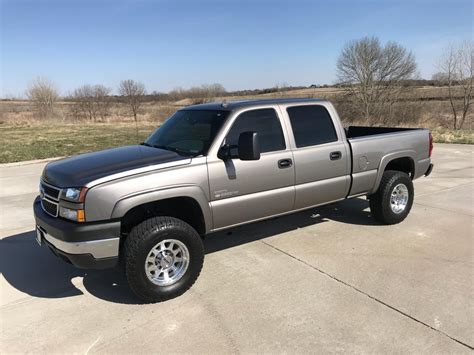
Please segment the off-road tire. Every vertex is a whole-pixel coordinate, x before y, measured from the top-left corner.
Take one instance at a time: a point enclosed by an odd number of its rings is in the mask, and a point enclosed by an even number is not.
[[[153,217],[133,227],[130,233],[126,238],[124,245],[124,256],[125,272],[127,280],[132,291],[142,300],[149,303],[159,302],[171,299],[179,296],[185,292],[194,284],[200,273],[203,265],[204,257],[204,249],[202,240],[199,234],[188,224],[178,219],[171,217]],[[183,276],[175,283],[168,286],[159,286],[150,281],[145,272],[145,260],[151,249],[161,241],[166,239],[174,239],[183,243],[187,248],[189,252],[189,264],[187,269]]]
[[[373,194],[369,196],[370,208],[372,216],[378,221],[387,225],[400,223],[406,218],[410,211],[414,200],[414,192],[413,183],[408,174],[398,171],[387,170],[383,174],[378,190]],[[391,195],[395,187],[400,184],[402,184],[406,186],[408,190],[408,201],[405,208],[402,212],[398,213],[393,212],[391,206]]]

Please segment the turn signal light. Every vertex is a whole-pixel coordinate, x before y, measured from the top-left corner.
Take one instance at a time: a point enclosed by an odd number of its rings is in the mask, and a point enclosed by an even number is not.
[[[82,210],[77,210],[77,221],[80,222],[85,222],[85,214],[84,210],[80,209]]]

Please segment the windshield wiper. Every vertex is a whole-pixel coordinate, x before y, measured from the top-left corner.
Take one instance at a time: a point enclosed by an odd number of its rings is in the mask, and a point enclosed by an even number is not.
[[[170,151],[186,156],[190,156],[194,157],[200,155],[198,154],[192,153],[188,151],[183,150],[175,147],[163,145],[154,145],[144,142],[143,142],[139,144],[142,145],[159,149],[162,149]]]
[[[188,151],[182,150],[178,148],[170,146],[162,145],[152,145],[152,147],[167,150],[172,151],[180,155],[189,156],[195,156],[197,155]]]

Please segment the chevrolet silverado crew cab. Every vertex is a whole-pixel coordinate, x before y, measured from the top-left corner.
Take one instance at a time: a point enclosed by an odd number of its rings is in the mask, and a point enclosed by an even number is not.
[[[80,268],[106,268],[121,264],[131,289],[143,300],[149,302],[161,301],[178,296],[190,288],[200,274],[204,258],[203,238],[206,234],[232,227],[358,196],[368,196],[372,216],[385,225],[404,221],[412,206],[414,195],[413,180],[431,172],[432,139],[428,130],[420,129],[368,127],[353,126],[344,129],[332,104],[326,100],[304,99],[280,99],[194,105],[177,111],[141,144],[94,152],[52,162],[45,167],[40,182],[40,194],[33,203],[38,243],[49,247],[56,255]]]

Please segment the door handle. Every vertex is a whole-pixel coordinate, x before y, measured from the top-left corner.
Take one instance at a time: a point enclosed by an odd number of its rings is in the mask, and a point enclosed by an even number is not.
[[[290,159],[282,159],[278,161],[278,166],[280,169],[287,168],[292,166],[292,160]]]
[[[337,160],[341,158],[342,157],[342,153],[339,151],[334,151],[336,152],[331,152],[330,155],[330,160]]]

